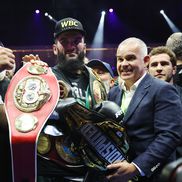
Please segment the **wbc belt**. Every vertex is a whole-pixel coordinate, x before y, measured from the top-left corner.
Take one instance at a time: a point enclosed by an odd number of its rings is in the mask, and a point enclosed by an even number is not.
[[[44,62],[39,61],[35,61],[30,63],[26,63],[14,76],[11,81],[6,94],[5,99],[5,104],[6,112],[8,120],[9,128],[11,149],[12,167],[12,174],[13,182],[36,182],[37,170],[36,168],[37,164],[37,142],[39,134],[42,128],[57,104],[59,97],[59,86],[56,78],[52,72],[47,66]]]
[[[61,114],[65,116],[66,124],[70,129],[70,133],[72,133],[74,145],[80,155],[87,166],[95,170],[102,172],[106,172],[106,166],[117,161],[122,161],[127,159],[128,144],[126,138],[125,130],[123,126],[117,122],[111,119],[106,119],[102,114],[98,113],[93,110],[89,110],[78,103],[67,99],[67,105],[65,101],[62,101],[60,105],[58,104],[58,112],[62,110],[63,112]],[[60,106],[61,104],[66,106],[61,108]]]

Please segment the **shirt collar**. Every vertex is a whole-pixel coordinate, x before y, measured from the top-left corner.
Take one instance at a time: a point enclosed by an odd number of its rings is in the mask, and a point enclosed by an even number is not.
[[[147,73],[145,72],[143,76],[139,79],[131,86],[130,91],[135,91],[140,83]],[[125,90],[123,91],[129,91],[127,90],[126,89],[125,82],[124,80],[121,84],[121,89]]]

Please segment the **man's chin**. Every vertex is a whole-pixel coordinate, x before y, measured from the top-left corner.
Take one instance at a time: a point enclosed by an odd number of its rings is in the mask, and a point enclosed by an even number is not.
[[[122,74],[121,77],[123,80],[127,80],[132,78],[134,76],[130,74]]]
[[[158,79],[166,81],[166,78],[163,76],[155,76],[155,78],[159,78]]]

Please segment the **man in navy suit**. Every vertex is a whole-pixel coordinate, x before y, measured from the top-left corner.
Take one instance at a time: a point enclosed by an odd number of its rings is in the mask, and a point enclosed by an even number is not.
[[[149,59],[147,55],[147,46],[143,41],[134,37],[132,37],[122,41],[118,47],[116,56],[117,58],[117,70],[120,77],[123,81],[121,84],[111,89],[108,96],[109,100],[114,101],[119,105],[120,105],[125,114],[123,119],[123,123],[126,128],[129,144],[128,160],[121,161],[107,166],[109,172],[106,178],[111,182],[127,181],[140,174],[140,181],[157,181],[157,178],[163,166],[171,161],[175,160],[175,150],[181,141],[182,121],[181,117],[182,107],[177,91],[172,85],[168,83],[155,78],[146,73],[146,65]]]

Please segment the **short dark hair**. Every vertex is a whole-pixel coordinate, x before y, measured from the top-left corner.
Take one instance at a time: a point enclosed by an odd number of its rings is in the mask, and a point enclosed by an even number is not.
[[[164,46],[157,46],[159,47],[155,47],[150,51],[149,55],[150,57],[156,55],[165,53],[165,54],[169,55],[170,59],[171,62],[173,67],[176,66],[176,62],[177,62],[175,53],[170,49],[168,47]]]

